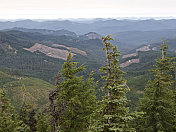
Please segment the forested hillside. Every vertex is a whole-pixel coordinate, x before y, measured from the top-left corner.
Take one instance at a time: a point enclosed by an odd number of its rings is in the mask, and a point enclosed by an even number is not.
[[[40,33],[44,35],[60,36],[62,35],[69,36],[77,38],[85,38],[86,34],[90,32],[94,32],[102,36],[109,34],[111,34],[115,40],[113,43],[114,45],[118,42],[118,47],[121,52],[125,53],[132,49],[134,49],[143,44],[148,44],[156,42],[159,42],[164,35],[166,39],[171,39],[176,37],[176,20],[174,19],[164,19],[158,20],[154,19],[140,20],[136,20],[126,19],[122,20],[112,19],[95,19],[91,20],[84,21],[60,20],[50,20],[46,21],[26,20],[21,20],[12,22],[10,21],[0,22],[0,29],[8,31],[9,30],[14,30],[18,31],[36,33]],[[83,35],[84,37],[81,36]]]
[[[100,81],[99,85],[101,86],[102,81],[100,79],[101,72],[99,74],[98,70],[104,63],[105,56],[102,50],[103,45],[100,39],[95,37],[96,38],[89,39],[84,36],[76,37],[63,35],[65,31],[60,35],[55,36],[51,35],[44,35],[48,30],[31,30],[23,29],[25,32],[18,31],[12,30],[6,31],[2,31],[0,35],[0,42],[1,40],[0,49],[0,59],[1,57],[0,65],[0,69],[9,71],[13,69],[14,74],[23,76],[28,77],[32,77],[39,78],[48,82],[54,85],[55,83],[55,78],[58,72],[65,60],[61,59],[55,58],[55,56],[60,56],[60,54],[65,54],[65,51],[72,51],[74,60],[79,62],[78,66],[85,63],[87,70],[79,74],[83,75],[87,75],[91,70],[95,71],[95,79]],[[150,45],[146,45],[146,47],[150,47],[145,49],[145,44],[137,48],[127,52],[124,55],[128,56],[133,53],[137,54],[126,58],[120,57],[120,64],[127,63],[128,66],[123,68],[126,73],[124,76],[128,81],[127,82],[131,89],[131,90],[128,96],[132,101],[131,109],[135,109],[137,104],[138,98],[143,96],[143,91],[148,79],[152,77],[148,70],[153,69],[154,60],[161,55],[157,47],[161,44],[159,43],[151,43]],[[169,52],[169,56],[175,56],[175,53],[172,51],[175,51],[175,39],[168,39]],[[102,94],[97,88],[97,95],[99,99]],[[131,63],[134,59],[139,59],[139,63]],[[56,52],[61,52],[57,54],[53,51],[56,50]],[[37,48],[36,44],[40,44]]]
[[[88,66],[88,70],[97,70],[97,68],[101,66],[103,61],[104,56],[101,49],[102,49],[103,45],[100,39],[80,40],[80,39],[68,36],[55,36],[43,35],[39,33],[27,33],[19,31],[4,31],[0,33],[0,56],[1,60],[0,63],[0,67],[9,68],[19,70],[26,76],[29,76],[38,77],[47,81],[54,84],[55,79],[54,77],[57,73],[64,61],[63,59],[59,59],[54,57],[49,57],[51,56],[50,49],[52,50],[54,49],[58,54],[58,49],[61,53],[57,55],[59,56],[62,55],[62,51],[67,52],[71,51],[74,55],[75,60],[79,60],[81,62],[79,63],[84,63]],[[36,52],[31,52],[25,49],[28,49],[35,45],[37,43],[38,43],[44,46],[45,46],[45,53],[44,51],[42,52],[38,49],[36,49]],[[79,52],[79,51],[83,51],[80,54]],[[56,53],[52,54],[56,56]],[[83,52],[85,54],[81,54]],[[94,51],[96,50],[97,52]]]
[[[0,0],[0,107],[0,132],[176,132],[176,7],[176,0]]]
[[[122,41],[125,37],[119,38],[120,42],[114,41],[111,36],[107,36],[101,39],[101,35],[94,32],[90,32],[83,35],[78,35],[73,32],[65,30],[32,29],[18,28],[5,30],[0,32],[0,86],[1,90],[0,101],[0,110],[5,112],[1,113],[1,120],[0,131],[37,131],[41,132],[50,131],[54,132],[59,131],[69,132],[86,131],[102,131],[106,132],[113,131],[122,131],[126,132],[139,131],[149,131],[162,130],[171,132],[175,130],[175,126],[165,129],[161,126],[166,126],[164,122],[160,123],[161,127],[149,126],[150,120],[146,125],[141,119],[146,118],[153,121],[149,115],[150,111],[145,110],[148,104],[143,103],[150,97],[146,94],[152,94],[153,87],[163,88],[163,93],[168,91],[167,96],[174,97],[174,83],[175,75],[174,71],[175,63],[171,64],[170,69],[166,68],[168,63],[175,62],[175,58],[168,60],[176,55],[175,38],[173,33],[172,38],[163,41],[162,46],[158,40],[162,33],[154,38],[155,42],[143,43],[157,32],[153,31],[136,32],[132,31],[132,39],[141,35],[146,35],[146,40],[140,40],[134,45],[135,41],[131,43],[134,47],[129,50],[125,50],[127,45]],[[174,100],[170,97],[171,109],[165,108],[173,115],[175,115],[174,108]],[[168,122],[173,125],[175,120],[168,117]],[[9,122],[3,122],[8,112]],[[161,79],[168,75],[167,84]],[[155,86],[155,81],[162,82],[161,86]],[[158,93],[159,97],[153,97],[158,99],[166,97]],[[125,36],[126,32],[114,34]],[[120,54],[118,46],[123,50],[123,54]],[[176,31],[168,30],[167,35]],[[161,122],[157,118],[156,123]],[[154,109],[155,104],[151,105]],[[9,128],[4,126],[10,125]],[[167,85],[169,89],[165,89]],[[167,45],[169,48],[167,51]],[[150,72],[151,70],[156,72]]]
[[[116,46],[110,44],[113,40],[109,35],[101,39],[104,44],[103,51],[105,55],[101,59],[105,62],[95,59],[98,65],[90,67],[89,66],[81,65],[84,60],[84,55],[80,55],[80,63],[74,61],[78,59],[71,54],[74,53],[76,57],[77,55],[74,51],[69,53],[66,60],[59,59],[49,56],[38,49],[38,52],[32,52],[23,48],[30,48],[40,41],[31,41],[25,46],[16,42],[28,42],[27,39],[14,37],[14,30],[11,34],[5,33],[1,38],[1,56],[10,58],[14,57],[9,63],[15,59],[18,60],[18,55],[24,57],[31,56],[31,62],[27,64],[31,65],[34,59],[39,59],[34,64],[43,59],[52,60],[54,62],[57,60],[62,60],[60,67],[55,74],[55,86],[44,81],[30,76],[42,76],[34,72],[41,70],[41,73],[46,74],[47,78],[54,75],[47,75],[46,69],[40,69],[33,68],[37,71],[29,73],[34,69],[19,68],[19,63],[8,67],[8,63],[2,63],[0,74],[1,83],[0,96],[0,116],[0,131],[34,131],[43,132],[48,131],[55,132],[59,131],[70,132],[84,131],[91,132],[95,131],[99,132],[102,131],[106,132],[115,131],[129,132],[154,131],[154,132],[165,131],[174,132],[176,128],[174,115],[176,115],[175,108],[175,57],[174,59],[175,53],[173,49],[169,52],[167,51],[169,44],[163,39],[162,44],[151,44],[149,48],[137,48],[136,53],[131,54],[134,50],[129,52],[129,56],[122,57]],[[119,65],[138,57],[139,62],[121,68]],[[89,51],[91,48],[85,51],[89,60]],[[47,43],[43,43],[46,48],[52,44]],[[61,48],[68,49],[69,45],[65,45]],[[25,59],[21,60],[21,64],[20,65],[25,64]],[[13,39],[13,42],[9,41],[4,42],[8,37],[8,40]],[[151,50],[156,46],[160,49]],[[85,49],[78,46],[75,48]],[[94,72],[90,72],[90,70],[97,70]],[[50,69],[50,65],[48,65],[48,69]],[[101,41],[101,40],[93,40],[96,41]]]
[[[22,106],[24,94],[26,93],[28,97],[27,98],[28,103],[30,103],[34,105],[36,107],[41,107],[41,108],[45,106],[49,103],[48,98],[48,94],[54,89],[55,89],[54,85],[49,84],[49,83],[44,81],[40,79],[29,77],[24,77],[20,75],[10,75],[1,71],[0,72],[0,78],[1,82],[0,83],[0,87],[6,90],[7,94],[7,97],[11,99],[11,102],[13,106],[14,106],[16,111],[18,111],[20,110],[20,106]],[[5,71],[8,72],[14,72],[12,71]]]

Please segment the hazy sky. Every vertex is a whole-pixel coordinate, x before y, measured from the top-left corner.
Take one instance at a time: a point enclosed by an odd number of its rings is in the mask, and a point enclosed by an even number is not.
[[[0,19],[17,19],[21,18],[34,19],[48,19],[69,18],[106,18],[129,17],[176,17],[176,0],[0,0]]]

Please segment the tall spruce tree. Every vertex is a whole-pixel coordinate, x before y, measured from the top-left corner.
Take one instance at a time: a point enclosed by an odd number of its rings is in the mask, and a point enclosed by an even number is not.
[[[106,62],[107,64],[99,71],[103,71],[105,74],[105,76],[103,76],[104,81],[105,79],[105,84],[103,88],[106,94],[101,102],[102,106],[100,111],[102,116],[101,121],[101,123],[99,127],[100,131],[107,132],[127,132],[135,130],[131,128],[130,128],[128,122],[133,119],[132,118],[129,113],[129,109],[126,106],[128,101],[126,97],[126,93],[130,90],[126,84],[126,80],[124,80],[122,76],[124,73],[119,65],[119,62],[118,57],[120,56],[120,52],[117,49],[117,47],[112,45],[110,41],[113,40],[108,34],[107,36],[102,38],[105,47],[102,49],[106,51]]]
[[[71,56],[71,52],[68,57],[66,62],[63,64],[61,72],[61,81],[57,83],[57,88],[59,89],[57,102],[58,106],[55,108],[60,111],[58,117],[58,122],[59,126],[58,130],[60,131],[67,132],[83,132],[88,131],[90,123],[91,118],[94,110],[95,110],[96,106],[96,97],[94,92],[95,86],[96,88],[96,83],[93,82],[92,73],[90,75],[87,79],[84,80],[83,76],[78,76],[78,72],[79,73],[85,70],[85,67],[81,65],[81,66],[77,67],[77,62],[72,62]]]
[[[163,37],[163,42],[160,47],[161,53],[161,57],[156,60],[156,66],[155,64],[156,69],[152,70],[152,72],[154,75],[154,79],[150,80],[147,85],[144,93],[144,97],[140,100],[139,109],[139,110],[144,112],[143,118],[142,118],[138,121],[137,130],[143,132],[170,132],[174,131],[174,123],[173,125],[174,117],[174,111],[175,113],[174,106],[174,95],[172,89],[173,77],[170,72],[174,69],[174,65],[173,58],[167,57],[166,55],[166,51],[168,47]]]

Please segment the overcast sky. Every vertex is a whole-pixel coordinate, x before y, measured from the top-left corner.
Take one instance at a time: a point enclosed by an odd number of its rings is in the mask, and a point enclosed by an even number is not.
[[[130,17],[176,17],[176,0],[0,0],[0,19],[24,19],[22,18],[31,19],[48,19],[69,18],[107,18]]]

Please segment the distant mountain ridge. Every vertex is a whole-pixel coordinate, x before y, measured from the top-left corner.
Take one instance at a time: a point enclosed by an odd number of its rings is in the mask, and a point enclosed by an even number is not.
[[[49,35],[60,36],[65,35],[66,36],[77,37],[77,34],[73,32],[63,29],[59,30],[55,30],[43,29],[35,29],[23,28],[19,27],[15,27],[11,29],[6,29],[8,32],[8,30],[12,30],[26,32],[36,33],[40,33],[44,35]]]
[[[74,32],[79,35],[81,34],[85,34],[88,32],[95,32],[102,35],[109,34],[113,34],[118,32],[131,31],[152,31],[170,29],[176,29],[176,19],[156,20],[151,19],[145,20],[119,20],[113,19],[103,20],[99,19],[101,20],[94,21],[91,23],[87,23],[65,20],[42,21],[42,22],[30,20],[24,20],[12,22],[11,21],[1,22],[0,23],[0,29],[8,29],[16,27],[19,27],[33,29],[40,29],[59,30],[63,29],[68,30]]]
[[[146,62],[144,61],[141,62],[144,63],[153,63],[154,60],[152,58],[150,61],[150,57],[154,58],[154,57],[159,56],[158,51],[159,53],[159,47],[162,42],[161,40],[160,42],[152,43],[145,44],[138,47],[130,51],[129,52],[129,53],[122,55],[121,60],[121,64],[119,64],[123,67],[127,67],[131,65],[132,64],[136,63],[140,63],[142,58],[142,60],[147,60]],[[165,39],[166,42],[168,46],[168,53],[172,55],[173,57],[176,53],[176,37],[172,39]],[[147,54],[144,56],[142,55]],[[149,54],[146,53],[151,53]],[[153,53],[153,56],[152,55]],[[149,59],[146,59],[147,58]]]
[[[132,31],[120,32],[112,35],[112,36],[115,40],[115,43],[117,43],[120,49],[130,51],[128,50],[134,49],[142,45],[150,44],[160,42],[162,39],[164,35],[165,39],[172,39],[176,38],[176,29],[167,29],[165,30],[148,31]]]
[[[99,34],[95,32],[90,32],[83,35],[78,35],[74,32],[67,30],[63,29],[59,30],[55,30],[43,29],[35,29],[23,28],[19,27],[15,27],[11,29],[6,29],[2,31],[16,31],[33,33],[42,33],[40,34],[45,35],[60,36],[68,36],[81,39],[85,40],[96,39],[101,39],[102,36]]]
[[[91,38],[99,39],[103,36],[110,34],[115,40],[116,41],[112,43],[115,45],[117,44],[119,49],[120,50],[124,53],[126,53],[132,49],[134,49],[140,46],[141,45],[149,43],[159,42],[164,35],[166,39],[171,39],[176,37],[176,19],[154,20],[155,19],[141,20],[126,20],[106,19],[96,19],[98,20],[87,23],[77,21],[63,20],[37,21],[29,20],[25,20],[13,22],[8,21],[6,22],[0,22],[0,29],[6,29],[19,31],[26,32],[36,33],[40,33],[44,35],[61,36],[63,35],[75,38],[77,38],[85,40],[93,39]]]

